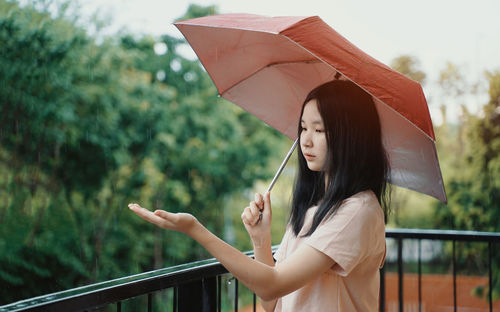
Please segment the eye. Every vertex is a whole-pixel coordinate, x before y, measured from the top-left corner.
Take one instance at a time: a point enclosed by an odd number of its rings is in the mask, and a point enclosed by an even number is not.
[[[316,132],[319,133],[323,133],[326,131],[323,129],[316,129]]]
[[[305,127],[301,126],[301,131],[306,131],[307,129]]]

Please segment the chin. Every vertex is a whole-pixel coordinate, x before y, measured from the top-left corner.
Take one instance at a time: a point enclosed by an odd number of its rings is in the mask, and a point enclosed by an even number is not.
[[[318,172],[321,171],[321,168],[316,167],[318,166],[310,165],[308,163],[308,168],[312,171]]]

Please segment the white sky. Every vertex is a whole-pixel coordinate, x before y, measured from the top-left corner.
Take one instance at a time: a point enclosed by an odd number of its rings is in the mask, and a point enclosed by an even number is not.
[[[190,3],[205,5],[217,5],[220,13],[251,13],[271,16],[288,15],[297,15],[301,16],[318,15],[333,28],[364,51],[387,65],[396,57],[406,53],[420,60],[421,69],[429,76],[424,89],[430,103],[435,96],[432,88],[447,60],[461,67],[464,74],[471,83],[477,81],[485,70],[500,70],[500,1],[492,0],[425,0],[415,1],[393,0],[365,1],[329,0],[286,1],[282,0],[198,0],[194,1],[180,0],[87,0],[81,2],[83,10],[91,12],[99,8],[99,15],[112,22],[109,31],[116,31],[123,27],[135,33],[149,34],[157,36],[166,33],[181,38],[180,32],[171,24],[174,19],[183,15]],[[484,98],[472,101],[484,103]]]

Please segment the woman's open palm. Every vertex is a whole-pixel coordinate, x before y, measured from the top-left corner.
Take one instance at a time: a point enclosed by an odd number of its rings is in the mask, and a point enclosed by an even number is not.
[[[163,228],[176,231],[182,232],[187,234],[193,226],[197,220],[193,215],[186,213],[172,213],[162,210],[156,210],[154,213],[144,208],[137,204],[133,203],[128,205],[129,208],[140,217],[149,222]]]

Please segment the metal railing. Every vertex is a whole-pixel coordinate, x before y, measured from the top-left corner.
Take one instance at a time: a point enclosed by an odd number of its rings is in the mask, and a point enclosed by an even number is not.
[[[222,276],[228,273],[224,267],[214,259],[209,259],[125,277],[15,302],[0,307],[0,312],[7,311],[96,311],[114,305],[116,311],[122,311],[122,303],[127,299],[147,295],[147,311],[153,311],[153,293],[167,289],[173,289],[172,307],[173,311],[221,311],[222,281]],[[386,238],[395,240],[397,247],[397,263],[399,311],[403,311],[404,304],[403,287],[403,241],[409,239],[415,239],[419,241],[418,262],[418,291],[419,311],[421,311],[422,293],[421,285],[422,267],[420,249],[420,241],[427,240],[452,241],[452,252],[454,310],[457,310],[456,275],[456,242],[460,241],[469,242],[483,242],[488,243],[488,272],[489,294],[489,311],[493,311],[492,292],[492,264],[494,245],[500,244],[500,233],[463,231],[420,230],[404,229],[386,229]],[[381,278],[380,311],[386,311],[385,290],[385,268],[381,272]],[[239,292],[238,281],[234,279],[234,311],[238,311],[238,298]],[[256,298],[254,293],[253,298],[253,311],[256,311]],[[246,252],[249,257],[253,254]]]
[[[453,311],[457,311],[457,275],[456,242],[482,242],[488,244],[488,296],[489,311],[493,312],[493,298],[492,294],[493,282],[492,262],[494,249],[492,245],[500,243],[500,233],[496,232],[457,231],[451,230],[433,230],[411,229],[386,229],[386,238],[390,238],[396,240],[397,248],[397,265],[398,287],[398,311],[404,311],[403,282],[404,271],[403,268],[403,240],[414,239],[418,240],[418,299],[418,312],[422,311],[422,277],[421,244],[422,240],[431,240],[448,241],[452,242],[452,255],[451,259],[453,283]],[[385,288],[385,267],[381,271],[381,290],[380,311],[386,311]]]

